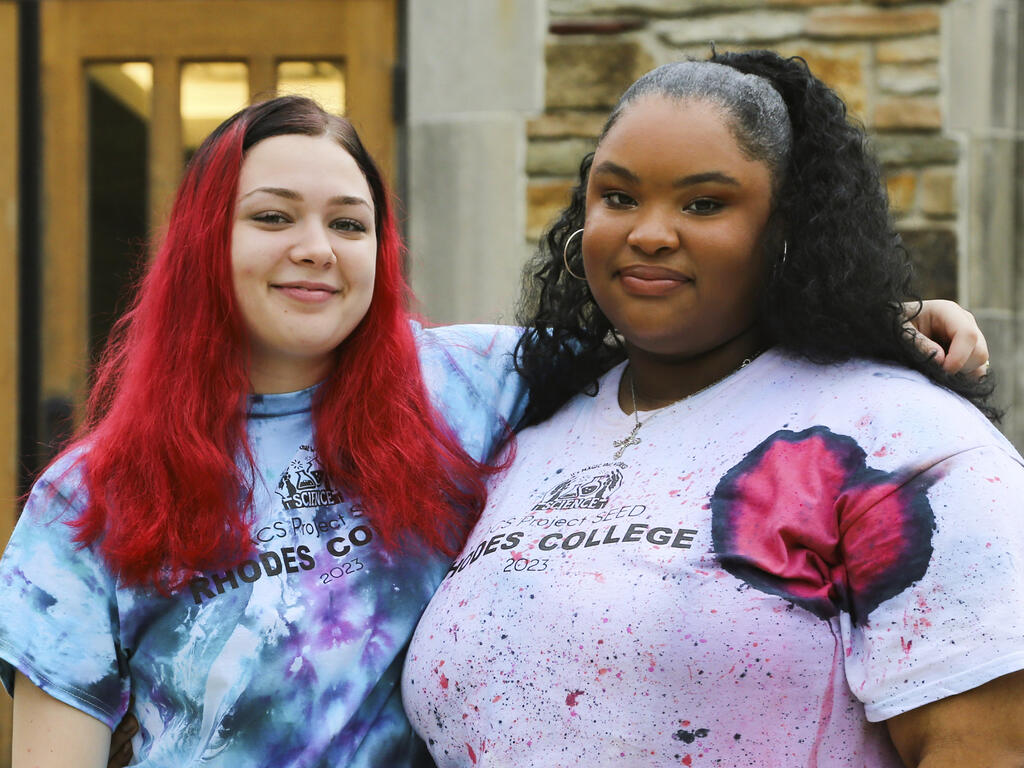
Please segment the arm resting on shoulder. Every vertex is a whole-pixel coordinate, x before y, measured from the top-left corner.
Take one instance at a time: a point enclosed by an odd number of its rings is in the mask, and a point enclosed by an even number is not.
[[[65,768],[72,765],[78,768],[107,768],[111,740],[111,730],[100,721],[46,694],[21,673],[15,672],[12,768]]]
[[[1024,768],[1024,670],[995,679],[979,687],[901,714],[887,721],[890,736],[907,768],[944,768],[948,766],[970,766],[974,768]]]

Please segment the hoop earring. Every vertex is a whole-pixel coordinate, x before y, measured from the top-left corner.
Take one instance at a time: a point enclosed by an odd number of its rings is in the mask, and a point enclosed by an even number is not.
[[[571,269],[568,262],[567,252],[569,244],[575,236],[583,232],[582,227],[569,235],[565,243],[563,250],[563,261],[566,271],[573,277],[580,280],[586,280],[586,278],[576,274]]]
[[[784,239],[782,252],[781,263],[782,267],[786,264],[788,252],[788,241]]]

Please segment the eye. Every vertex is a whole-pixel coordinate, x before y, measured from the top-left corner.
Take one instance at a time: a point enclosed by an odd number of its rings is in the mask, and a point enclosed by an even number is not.
[[[331,222],[331,227],[337,231],[346,232],[366,232],[367,228],[363,223],[355,219],[347,218],[340,218]]]
[[[620,191],[608,191],[601,195],[602,198],[610,208],[628,208],[636,205],[636,201],[628,195]]]
[[[698,215],[710,215],[718,212],[725,206],[721,202],[712,198],[696,198],[683,209]]]
[[[257,222],[269,225],[280,225],[289,223],[289,218],[285,215],[277,211],[264,211],[252,215],[251,219]]]

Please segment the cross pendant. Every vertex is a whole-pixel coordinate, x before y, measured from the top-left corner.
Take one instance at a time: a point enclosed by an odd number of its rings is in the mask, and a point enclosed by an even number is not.
[[[631,446],[637,445],[641,442],[636,435],[639,429],[642,425],[638,423],[633,428],[630,434],[621,440],[613,441],[613,446],[619,449],[615,453],[613,458],[617,460],[621,457],[626,449]]]

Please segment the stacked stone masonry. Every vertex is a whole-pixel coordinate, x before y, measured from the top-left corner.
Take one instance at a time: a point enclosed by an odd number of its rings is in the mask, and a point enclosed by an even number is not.
[[[583,154],[592,149],[607,111],[633,79],[654,66],[687,57],[705,58],[712,40],[719,49],[740,50],[765,47],[806,59],[812,70],[842,95],[854,117],[867,126],[877,155],[884,169],[894,217],[918,268],[920,286],[927,296],[957,297],[957,141],[943,133],[942,82],[940,75],[942,2],[897,0],[617,0],[549,0],[550,21],[546,55],[546,112],[528,124],[528,193],[527,240],[535,242],[567,201]]]

